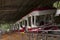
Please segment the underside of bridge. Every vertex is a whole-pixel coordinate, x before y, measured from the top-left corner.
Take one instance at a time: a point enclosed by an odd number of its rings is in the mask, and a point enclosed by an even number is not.
[[[0,0],[0,23],[13,23],[19,20],[20,19],[22,19],[20,18],[27,14],[33,9],[37,7],[45,7],[50,6],[48,7],[53,7],[53,5],[56,1],[60,1],[58,0]]]

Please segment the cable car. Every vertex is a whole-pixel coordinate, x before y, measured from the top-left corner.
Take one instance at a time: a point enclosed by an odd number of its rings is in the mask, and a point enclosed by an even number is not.
[[[53,16],[54,18],[54,13],[56,13],[56,8],[45,7],[43,8],[39,8],[35,9],[32,11],[27,15],[23,17],[18,21],[15,23],[19,23],[19,27],[22,28],[18,30],[23,30],[23,32],[27,31],[28,32],[39,32],[41,30],[51,30],[49,29],[55,30],[56,28],[56,26],[54,26],[54,20]]]

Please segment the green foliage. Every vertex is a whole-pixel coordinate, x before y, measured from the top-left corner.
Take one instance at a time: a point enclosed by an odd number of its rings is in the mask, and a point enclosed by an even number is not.
[[[53,6],[57,8],[60,8],[60,0],[58,3],[58,1],[54,3]]]
[[[10,28],[9,24],[0,24],[0,28],[4,30],[6,30]]]

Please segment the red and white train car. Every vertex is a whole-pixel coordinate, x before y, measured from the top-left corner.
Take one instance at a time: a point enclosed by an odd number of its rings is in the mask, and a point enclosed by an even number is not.
[[[45,7],[43,8],[39,8],[35,9],[32,11],[27,15],[23,17],[18,21],[14,24],[18,24],[20,26],[18,27],[20,32],[26,32],[24,31],[31,32],[40,32],[40,30],[56,30],[57,28],[58,27],[54,25],[54,13],[56,13],[56,8]]]

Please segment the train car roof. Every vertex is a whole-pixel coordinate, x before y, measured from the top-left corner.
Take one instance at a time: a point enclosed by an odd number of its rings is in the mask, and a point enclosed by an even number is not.
[[[31,16],[34,11],[35,13],[40,11],[48,10],[52,10],[52,9],[56,10],[56,8],[52,7],[43,7],[41,8],[36,8],[31,10],[27,15],[23,17],[19,20],[15,23],[17,23],[20,22],[25,19],[26,19],[27,16]],[[37,12],[35,12],[35,11],[36,11]]]
[[[58,9],[54,7],[42,7],[40,8],[35,8],[30,11],[32,12],[33,11],[37,11],[35,10],[40,11],[45,10],[54,9]]]

